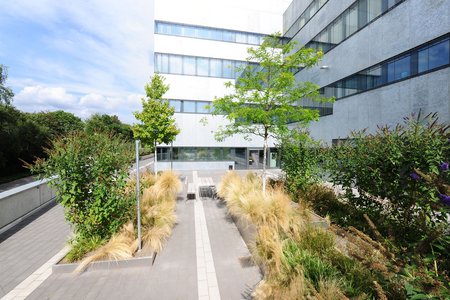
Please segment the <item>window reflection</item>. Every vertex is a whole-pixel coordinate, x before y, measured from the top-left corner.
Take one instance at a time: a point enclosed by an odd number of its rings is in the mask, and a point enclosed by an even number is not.
[[[187,56],[169,54],[155,53],[155,71],[159,73],[174,74],[197,76],[206,76],[224,78],[232,79],[237,78],[240,73],[236,74],[235,68],[239,66],[242,70],[247,66],[247,62],[210,58]],[[256,63],[251,65],[257,65]]]
[[[290,38],[294,37],[303,27],[315,14],[324,4],[328,2],[328,0],[314,0],[297,19],[286,32],[283,36]]]
[[[210,112],[209,108],[206,107],[210,104],[209,102],[197,101],[196,104],[196,112],[199,113],[208,113]]]
[[[183,74],[188,75],[196,75],[196,62],[195,57],[184,57],[183,60]]]
[[[322,49],[325,53],[329,51],[360,29],[366,26],[370,22],[388,10],[393,6],[405,0],[358,0],[332,22],[315,37],[311,41],[306,44],[306,47],[317,49]]]
[[[195,113],[196,111],[196,105],[195,101],[183,101],[183,112],[188,113]]]
[[[171,107],[173,107],[175,112],[181,112],[182,110],[182,102],[179,100],[170,100],[169,103]]]
[[[170,56],[169,59],[169,72],[173,74],[182,74],[182,57],[180,56]]]
[[[197,75],[200,76],[209,76],[209,60],[206,58],[197,58],[196,62],[197,64]]]
[[[265,35],[254,33],[249,33],[237,31],[197,26],[157,21],[156,20],[155,33],[195,38],[203,39],[207,39],[227,42],[246,43],[244,44],[260,45],[262,42]]]
[[[415,75],[449,65],[450,55],[449,51],[450,45],[450,41],[448,34],[437,42],[428,43],[417,49],[409,51],[404,55],[389,60],[385,62],[366,69],[346,78],[331,84],[321,89],[322,94],[328,97],[336,97],[336,99],[352,95],[356,93],[375,88],[401,80],[409,78]]]

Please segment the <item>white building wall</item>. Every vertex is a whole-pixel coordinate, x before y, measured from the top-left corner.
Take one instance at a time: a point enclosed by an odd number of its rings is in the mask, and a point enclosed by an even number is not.
[[[235,0],[223,1],[197,0],[190,1],[176,0],[155,0],[155,21],[162,21],[224,29],[264,34],[269,34],[282,31],[282,14],[289,4],[291,0],[253,0],[239,1]],[[178,126],[181,130],[174,143],[174,147],[235,147],[262,148],[263,144],[262,138],[253,136],[251,141],[246,140],[242,135],[236,135],[219,142],[214,139],[214,134],[220,126],[228,123],[222,116],[213,116],[205,114],[175,113],[175,117]],[[248,47],[257,47],[252,45],[165,35],[154,34],[154,53],[164,53],[245,61]],[[163,74],[170,88],[165,97],[169,99],[192,100],[211,101],[216,97],[221,97],[230,92],[225,87],[225,83],[231,79],[167,74]],[[208,121],[206,126],[200,122],[204,117]],[[268,146],[273,147],[275,143],[272,139]]]

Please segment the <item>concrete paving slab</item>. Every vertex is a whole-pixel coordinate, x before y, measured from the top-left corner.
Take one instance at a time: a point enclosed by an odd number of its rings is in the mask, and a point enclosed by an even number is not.
[[[63,248],[71,232],[69,225],[64,221],[63,208],[58,205],[53,205],[28,217],[14,227],[1,234],[0,237],[0,298],[7,294],[39,268]]]
[[[242,239],[234,223],[227,215],[225,206],[217,200],[205,200],[201,202],[208,234],[208,240],[203,233],[196,232],[195,225],[196,214],[194,208],[197,200],[185,202],[187,183],[193,183],[192,171],[188,172],[180,172],[186,179],[183,192],[178,199],[176,209],[178,223],[161,254],[157,256],[154,265],[112,270],[93,270],[80,275],[66,274],[53,274],[38,287],[27,299],[168,299],[249,299],[252,289],[261,279],[259,267],[249,264],[242,264],[242,259],[250,256],[249,251]],[[217,184],[225,171],[199,171],[197,176],[206,178],[201,181]],[[201,247],[197,245],[196,238],[203,242]],[[202,262],[197,262],[198,257],[202,258]],[[199,250],[204,252],[196,255]],[[245,174],[247,170],[239,173]]]

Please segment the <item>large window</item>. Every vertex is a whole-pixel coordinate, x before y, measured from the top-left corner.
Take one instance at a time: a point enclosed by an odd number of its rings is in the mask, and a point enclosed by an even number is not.
[[[450,33],[442,37],[399,55],[384,62],[368,68],[348,77],[333,83],[321,89],[321,93],[329,97],[333,96],[337,99],[352,95],[356,93],[372,89],[401,80],[409,78],[444,67],[450,66],[450,55],[449,51],[450,45]]]
[[[235,79],[240,75],[235,73],[235,68],[241,66],[246,66],[248,62],[240,61],[226,60],[213,58],[188,56],[171,54],[155,53],[155,71],[158,73],[173,74],[197,76],[202,76],[224,78]]]
[[[322,49],[325,53],[329,51],[360,29],[364,27],[369,23],[399,3],[400,3],[406,0],[358,0],[353,4],[325,28],[309,42],[304,46],[316,49]]]
[[[260,148],[251,149],[245,148],[232,148],[210,147],[157,147],[157,155],[158,161],[168,161],[172,160],[176,162],[209,161],[229,161],[234,162],[235,169],[247,169],[255,166],[255,157],[258,161],[257,167],[262,169],[262,164],[263,150]],[[267,167],[272,168],[280,167],[280,156],[278,150],[275,148],[268,148]],[[173,155],[171,159],[171,151]]]
[[[324,4],[328,2],[328,0],[313,0],[312,2],[305,10],[296,20],[286,32],[284,35],[285,37],[290,38],[294,37],[303,27],[323,6]]]
[[[155,24],[155,33],[160,34],[170,35],[194,38],[201,39],[205,39],[228,42],[241,43],[256,45],[260,45],[262,42],[265,35],[256,33],[250,33],[246,32],[229,30],[190,25],[173,23],[168,22],[156,21]]]
[[[170,99],[169,101],[169,105],[174,108],[176,113],[188,113],[207,114],[211,113],[211,109],[208,107],[213,103],[208,101],[185,100],[180,100]]]

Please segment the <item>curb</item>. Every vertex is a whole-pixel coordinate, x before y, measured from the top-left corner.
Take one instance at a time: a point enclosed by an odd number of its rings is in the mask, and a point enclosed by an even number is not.
[[[84,272],[98,270],[110,270],[130,268],[143,267],[151,267],[153,262],[153,257],[147,256],[149,257],[140,257],[131,259],[114,261],[102,261],[92,262],[87,268]],[[52,266],[52,273],[57,274],[69,273],[73,273],[79,264],[75,263],[69,264],[56,264]]]

